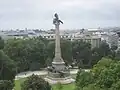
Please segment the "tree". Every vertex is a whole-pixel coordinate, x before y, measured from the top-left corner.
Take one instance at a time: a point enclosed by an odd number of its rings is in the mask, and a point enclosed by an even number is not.
[[[48,45],[47,46],[47,53],[48,57],[46,62],[47,66],[50,62],[51,64],[53,59],[54,58],[55,52],[55,42],[53,41],[49,41]],[[48,62],[49,62],[49,63],[48,64]]]
[[[109,46],[106,42],[102,42],[100,45],[99,50],[99,55],[102,57],[108,56],[111,52],[111,50]]]
[[[16,72],[15,66],[13,60],[12,60],[6,55],[4,53],[1,49],[0,51],[0,80],[13,80],[15,77],[15,73],[16,75],[15,70]]]
[[[18,68],[18,71],[22,71],[30,69],[29,68],[27,58],[29,57],[25,57],[30,53],[27,52],[30,47],[29,43],[28,43],[26,48],[25,43],[26,43],[25,40],[21,39],[11,39],[7,41],[5,46],[4,50],[9,57],[14,60]]]
[[[104,90],[106,89],[101,89],[101,88],[93,84],[89,84],[89,85],[85,87],[84,86],[82,90]]]
[[[97,48],[93,48],[92,51],[92,60],[91,64],[92,66],[96,64],[97,64],[98,61],[101,60],[102,56],[100,54],[100,49],[96,47]]]
[[[4,39],[3,41],[2,37],[0,37],[0,49],[3,49],[4,47]]]
[[[92,83],[93,82],[94,82],[93,76],[92,73],[87,72],[83,71],[80,70],[77,74],[76,81],[77,90],[79,90],[88,85]]]
[[[97,64],[98,61],[102,59],[102,57],[109,57],[113,59],[114,59],[115,55],[115,52],[109,48],[109,45],[105,42],[101,42],[100,46],[99,47],[99,48],[96,47],[92,49],[92,61],[91,65],[94,66],[96,64]]]
[[[120,49],[118,50],[117,51],[115,55],[115,60],[120,60]]]
[[[40,38],[35,38],[32,40],[30,41],[33,41],[33,45],[32,43],[31,48],[29,52],[30,52],[29,56],[29,60],[30,60],[32,65],[34,66],[32,67],[36,67],[37,64],[37,62],[39,67],[35,69],[38,69],[46,67],[47,51],[47,49],[44,41]],[[32,69],[32,68],[31,67],[31,69]]]
[[[72,45],[71,41],[67,40],[61,40],[61,49],[63,60],[68,64],[72,64]]]
[[[62,57],[66,63],[71,64],[72,62],[72,53],[71,42],[67,40],[63,40],[62,38],[61,43],[61,47]],[[55,42],[54,41],[50,41],[48,44],[47,49],[48,53],[48,57],[49,59],[47,60],[52,61],[53,60],[55,52]]]
[[[101,60],[97,62],[97,64],[93,66],[92,71],[94,74],[94,76],[98,77],[98,74],[99,76],[101,72],[104,68],[108,68],[112,62],[115,62],[111,59],[107,58],[102,58]]]
[[[5,46],[4,50],[9,57],[14,60],[16,64],[18,69],[16,70],[19,72],[31,70],[39,70],[41,68],[46,66],[45,64],[47,56],[46,45],[44,44],[48,42],[46,41],[40,37],[36,37],[38,38],[19,39],[11,39],[7,41]]]
[[[42,78],[36,75],[33,75],[29,77],[21,84],[21,90],[51,90],[51,87],[48,82],[47,82]]]
[[[12,90],[14,86],[14,84],[9,80],[0,80],[0,90]]]
[[[114,90],[120,90],[116,88],[118,88],[117,84],[120,84],[118,83],[120,76],[119,78],[120,72],[120,62],[114,62],[116,61],[111,62],[111,60],[108,65],[106,61],[106,65],[105,63],[106,68],[105,66],[101,71],[100,73],[99,71],[99,75],[97,74],[95,74],[96,79],[95,77],[96,81],[96,85],[100,87],[106,89],[107,89],[111,90],[109,89]],[[115,86],[114,89],[110,89],[113,88],[114,85]],[[97,75],[99,76],[96,76]]]
[[[117,50],[118,46],[112,45],[111,48],[111,50],[115,50],[113,51]]]
[[[2,49],[4,48],[4,40],[2,40],[1,36],[0,38],[0,50],[1,48],[0,53],[0,90],[12,90],[14,86],[14,79],[16,74],[15,70],[16,72],[14,61],[13,63],[13,59],[12,61],[7,55],[6,56]]]
[[[76,60],[79,67],[83,66],[88,65],[86,66],[90,66],[91,62],[91,58],[92,54],[91,49],[91,45],[88,43],[81,41],[76,41],[72,42],[72,51],[73,59],[75,59]],[[83,68],[85,67],[81,67]],[[87,56],[86,57],[86,55],[87,55]]]
[[[92,69],[89,73],[84,72],[82,76],[82,73],[78,73],[78,75],[76,75],[80,77],[77,77],[76,78],[76,83],[78,90],[81,88],[81,90],[119,90],[120,86],[119,88],[120,82],[119,83],[120,75],[120,61],[116,61],[108,58],[101,58],[103,59],[99,61]],[[87,77],[91,77],[91,78],[87,78]],[[87,80],[89,79],[89,81]]]

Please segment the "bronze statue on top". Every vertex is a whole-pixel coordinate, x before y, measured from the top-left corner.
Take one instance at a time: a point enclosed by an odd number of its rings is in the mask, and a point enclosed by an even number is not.
[[[58,14],[56,12],[54,16],[55,16],[55,17],[53,21],[53,24],[57,25],[58,23],[58,26],[61,22],[62,24],[64,23],[60,20],[59,19]]]

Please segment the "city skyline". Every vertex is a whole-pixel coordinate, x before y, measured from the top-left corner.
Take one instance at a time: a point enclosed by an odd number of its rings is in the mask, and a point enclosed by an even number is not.
[[[62,19],[64,23],[65,24],[61,25],[61,29],[72,29],[89,28],[108,27],[120,26],[119,24],[120,22],[120,10],[119,5],[120,7],[120,1],[118,0],[98,0],[100,1],[92,0],[50,0],[51,1],[45,0],[23,0],[17,1],[19,0],[14,0],[8,1],[10,0],[3,0],[5,1],[0,0],[0,29],[18,29],[18,28],[22,29],[26,28],[30,29],[34,28],[43,29],[49,29],[54,28],[53,24],[52,23],[52,19],[55,12],[56,12],[59,14],[61,21]]]

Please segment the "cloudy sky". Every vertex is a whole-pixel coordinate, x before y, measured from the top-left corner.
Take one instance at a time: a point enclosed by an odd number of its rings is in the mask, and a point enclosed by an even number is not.
[[[28,28],[34,28],[45,29],[49,29],[53,28],[52,19],[53,19],[53,15],[56,11],[59,15],[61,20],[63,20],[64,24],[62,26],[61,24],[61,29],[69,29],[88,28],[104,27],[115,26],[120,26],[120,0],[0,0],[0,29],[8,29],[12,28],[14,29],[21,28],[19,29]]]

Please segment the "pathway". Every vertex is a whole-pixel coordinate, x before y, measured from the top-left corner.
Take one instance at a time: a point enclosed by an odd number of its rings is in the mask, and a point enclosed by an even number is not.
[[[39,71],[29,71],[20,73],[16,75],[15,80],[19,80],[19,79],[28,77],[32,75],[33,74],[43,76],[47,75],[48,72],[46,70],[43,70]],[[71,69],[70,72],[72,74],[76,74],[78,71],[78,69]],[[90,70],[86,70],[84,71],[88,71]]]

